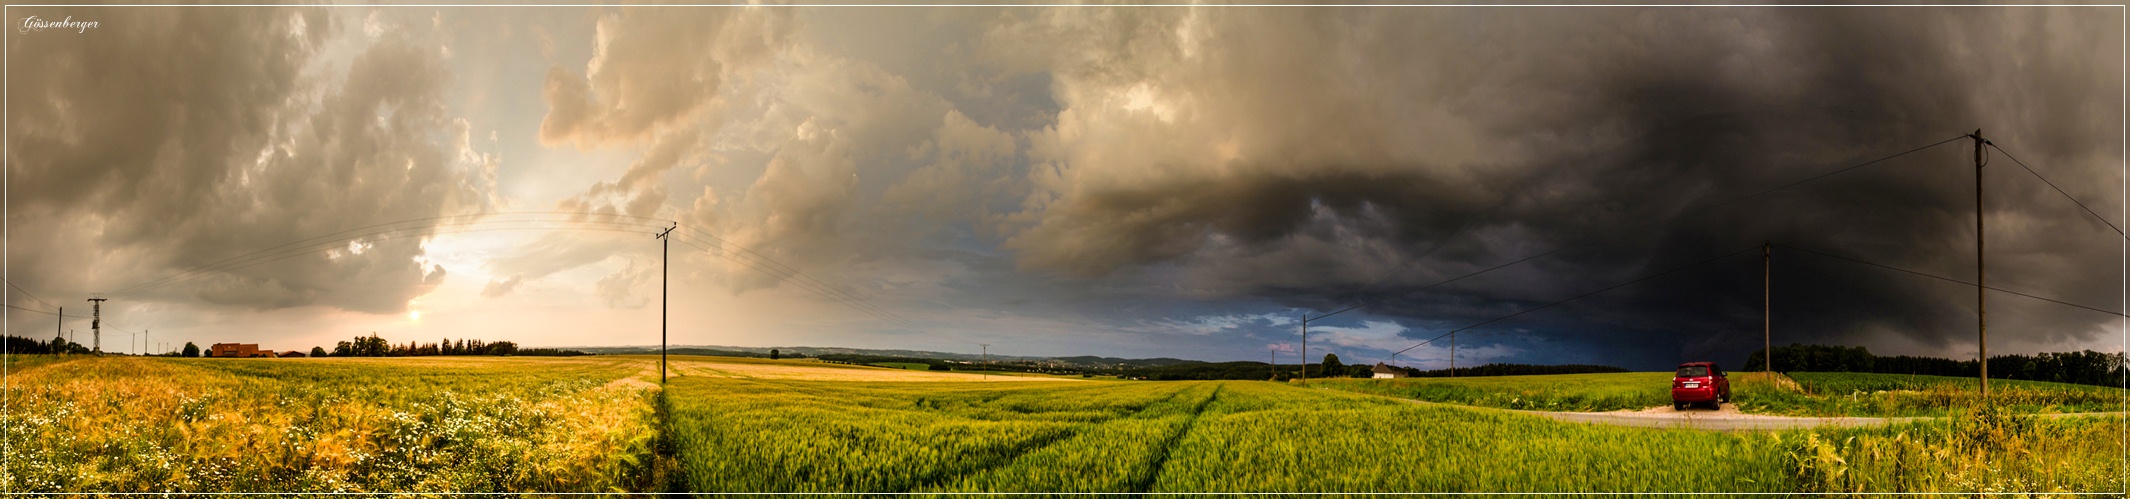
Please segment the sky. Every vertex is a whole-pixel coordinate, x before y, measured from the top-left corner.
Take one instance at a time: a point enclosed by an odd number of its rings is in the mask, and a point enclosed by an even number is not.
[[[2124,348],[2124,24],[2121,7],[1770,8],[1488,7],[1281,8],[1183,5],[1163,7],[7,7],[5,156],[7,333],[90,341],[89,297],[101,296],[106,351],[237,342],[298,351],[373,332],[394,342],[473,338],[532,346],[657,345],[664,329],[672,344],[892,348],[1010,355],[1298,361],[1303,318],[1353,308],[1309,324],[1308,355],[1436,368],[1451,361],[1445,333],[1457,332],[1456,362],[1582,363],[1660,370],[1682,361],[1740,362],[1765,341],[1865,346],[1875,353],[1972,358],[1978,347],[1975,287],[1854,262],[1858,260],[1971,283],[1976,275],[1976,186],[1981,185],[1987,285],[2089,309],[1991,290],[1986,296],[1990,354]],[[1977,179],[1974,131],[1991,141]]]

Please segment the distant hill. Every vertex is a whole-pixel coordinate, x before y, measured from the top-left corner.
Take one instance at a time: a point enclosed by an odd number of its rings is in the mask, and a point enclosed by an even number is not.
[[[749,347],[714,345],[673,345],[668,348],[668,354],[674,354],[687,349],[690,355],[714,355],[748,357],[766,357],[772,348],[783,354],[799,353],[809,357],[818,357],[822,355],[847,355],[950,360],[982,360],[982,355],[911,350],[792,346],[764,347]],[[569,349],[602,354],[633,354],[656,353],[660,350],[658,346],[623,346],[619,347],[569,347]],[[996,361],[1027,360],[1041,360],[1046,358],[997,355],[991,355],[990,359]]]
[[[831,362],[876,365],[884,363],[923,364],[934,370],[979,370],[1101,375],[1153,380],[1245,380],[1286,379],[1298,374],[1296,365],[1282,364],[1276,371],[1269,363],[1250,361],[1212,362],[1163,357],[1140,359],[1091,356],[1042,357],[991,355],[989,364],[983,364],[981,355],[912,350],[793,346],[757,347],[683,345],[670,347],[668,353],[676,355],[701,355],[766,358],[772,348],[787,358],[796,354]],[[1601,372],[1621,372],[1626,370],[1608,366],[1535,366],[1508,364],[1491,364],[1486,366],[1459,368],[1458,374],[1467,376]],[[570,349],[600,354],[638,354],[659,352],[656,346],[628,346],[624,347],[574,347]],[[1369,376],[1367,365],[1342,366],[1332,377]],[[1447,376],[1447,371],[1423,371],[1407,368],[1411,376]],[[1320,365],[1311,363],[1311,377],[1326,376]]]

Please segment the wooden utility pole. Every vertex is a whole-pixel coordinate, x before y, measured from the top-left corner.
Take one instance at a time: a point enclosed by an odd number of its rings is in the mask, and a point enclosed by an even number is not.
[[[1307,378],[1308,351],[1307,346],[1307,336],[1308,330],[1307,328],[1309,319],[1305,311],[1301,323],[1302,346],[1301,359],[1301,379],[1303,384],[1306,384]]]
[[[1764,336],[1764,373],[1772,373],[1771,316],[1771,242],[1764,241],[1763,250],[1764,276],[1763,328]]]
[[[982,358],[985,370],[981,371],[983,380],[988,380],[988,371],[989,367],[988,356],[988,344],[980,344],[982,351]]]
[[[1986,142],[1978,128],[1972,136],[1975,146],[1974,152],[1977,220],[1976,218],[1977,274],[1978,351],[1980,359],[1980,385],[1982,396],[1985,400],[1989,398],[1987,340],[1985,294],[1986,288],[1984,266],[1984,226],[1982,170],[1984,163],[1984,146]]]
[[[61,338],[64,338],[63,324],[65,316],[64,315],[64,307],[59,307],[59,313],[55,321],[55,335]]]
[[[661,385],[665,384],[667,377],[668,312],[668,301],[669,287],[668,283],[669,269],[670,238],[668,236],[677,226],[676,222],[673,226],[654,236],[662,242],[661,267],[661,354],[660,365]]]

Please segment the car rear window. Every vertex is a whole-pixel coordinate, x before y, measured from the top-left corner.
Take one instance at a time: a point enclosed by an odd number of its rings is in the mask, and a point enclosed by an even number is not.
[[[1702,377],[1710,375],[1707,366],[1687,366],[1685,367],[1680,367],[1677,372],[1676,377]]]

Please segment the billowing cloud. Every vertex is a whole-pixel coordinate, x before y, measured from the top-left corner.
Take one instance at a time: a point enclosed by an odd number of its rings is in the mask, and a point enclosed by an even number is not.
[[[618,9],[599,18],[595,38],[596,51],[582,74],[557,66],[548,71],[543,92],[550,111],[541,123],[540,136],[544,142],[590,145],[641,140],[660,130],[692,127],[699,114],[718,108],[721,89],[734,74],[766,62],[768,52],[781,44],[788,31],[782,24],[788,9]]]
[[[9,221],[16,278],[66,292],[119,292],[124,299],[196,299],[216,305],[260,309],[319,305],[363,312],[392,313],[444,281],[446,270],[423,262],[423,240],[434,228],[364,236],[354,247],[331,251],[282,244],[340,229],[478,210],[486,204],[494,164],[467,149],[463,127],[445,112],[440,91],[450,76],[436,51],[397,35],[383,36],[343,63],[313,60],[343,21],[320,9],[259,9],[212,12],[183,9],[98,9],[68,11],[118,27],[84,37],[59,38],[43,32],[11,33],[11,63],[44,70],[10,73]],[[130,287],[264,249],[273,250],[176,281],[146,289]],[[173,32],[186,32],[184,44],[166,39]]]
[[[1978,127],[2059,177],[2103,179],[2073,194],[2119,214],[2120,154],[2120,22],[2058,10],[1984,12],[1943,9],[1855,12],[1808,9],[1630,9],[1558,11],[1495,9],[1200,9],[1049,9],[993,21],[981,62],[1051,74],[1060,111],[1054,125],[1031,135],[1034,185],[1007,246],[1027,269],[1099,276],[1162,264],[1181,266],[1206,296],[1262,296],[1322,309],[1379,298],[1555,248],[1571,250],[1512,274],[1379,304],[1374,313],[1471,323],[1767,240],[1825,248],[1962,278],[1972,277],[1972,185],[1964,143],[1709,213],[1697,208],[1828,170],[1957,136]],[[1998,260],[1991,267],[2026,287],[2101,304],[2120,302],[2119,238],[2001,157],[1991,174],[1990,216],[2002,253],[2049,252],[2054,258]],[[1972,332],[1971,302],[1933,286],[1854,267],[1812,266],[1792,251],[1783,281],[1796,283],[1792,341],[1821,341],[1898,316],[1930,317],[1898,328],[1916,344],[1945,349]],[[1640,330],[1731,324],[1758,307],[1758,288],[1739,282],[1694,278],[1625,291]],[[2079,311],[2000,318],[2038,342],[2093,337],[2116,318]],[[1741,354],[1745,343],[1725,330],[1713,343],[1681,346],[1683,352]],[[1854,296],[1838,304],[1809,296]]]
[[[700,308],[745,303],[811,322],[695,317],[739,344],[769,344],[796,330],[878,347],[919,338],[997,337],[1077,353],[1255,359],[1298,340],[1294,316],[1367,304],[1311,327],[1343,355],[1377,356],[1437,335],[1720,254],[1730,258],[1461,333],[1459,347],[1507,361],[1611,363],[1645,368],[1685,358],[1734,361],[1759,344],[1760,241],[1773,241],[1774,341],[1860,344],[1895,353],[1963,355],[1974,329],[1972,289],[1811,255],[1806,247],[1962,279],[1973,277],[1973,151],[1965,140],[1754,198],[1740,196],[1979,129],[2104,216],[2122,217],[2121,20],[2073,9],[1606,8],[1602,9],[1174,7],[826,9],[751,7],[444,10],[79,8],[60,12],[126,29],[11,35],[9,186],[11,279],[39,290],[109,291],[329,230],[487,209],[582,212],[581,220],[636,220],[643,236],[550,231],[508,239],[415,230],[140,292],[162,303],[215,309],[395,311],[422,294],[434,328],[451,305],[581,304],[603,319],[628,318],[658,287],[650,226],[678,221],[671,262],[676,295],[694,291]],[[1984,174],[1992,284],[2095,306],[2121,303],[2121,237],[1994,150]],[[2121,318],[2005,295],[1991,295],[1993,352],[2101,345]],[[858,311],[852,296],[939,330],[920,332]],[[1542,253],[1544,257],[1442,287],[1440,281]],[[1415,362],[1447,361],[1430,345],[1408,353]]]

